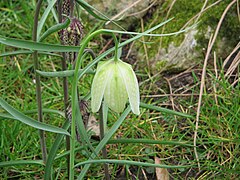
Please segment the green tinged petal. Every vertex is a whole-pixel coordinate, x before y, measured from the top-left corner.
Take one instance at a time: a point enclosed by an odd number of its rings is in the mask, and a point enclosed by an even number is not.
[[[116,61],[112,59],[106,62],[99,63],[97,69],[96,73],[93,80],[91,91],[91,104],[93,112],[97,112],[100,108],[103,97],[108,107],[114,111],[118,113],[122,112],[125,108],[126,103],[129,98],[130,105],[133,113],[138,115],[140,114],[139,107],[140,102],[139,89],[138,82],[135,74],[130,64],[125,63],[120,60]]]
[[[104,99],[106,102],[108,107],[114,111],[118,113],[122,112],[125,108],[126,103],[128,98],[127,93],[123,79],[117,66],[117,63],[119,62],[112,62],[114,63],[113,70],[113,74],[111,78],[108,82],[104,93]]]
[[[140,101],[139,88],[137,79],[135,74],[131,66],[131,65],[128,64],[119,60],[119,63],[117,63],[118,67],[119,70],[122,77],[124,81],[125,86],[127,91],[128,96],[130,105],[133,112],[135,114],[139,115],[140,113],[139,107]]]
[[[104,92],[109,79],[110,79],[113,73],[113,69],[108,67],[112,66],[110,65],[111,61],[106,61],[108,62],[102,62],[98,64],[97,70],[95,75],[93,81],[91,89],[91,104],[92,112],[97,112],[100,108],[102,99],[103,99]]]

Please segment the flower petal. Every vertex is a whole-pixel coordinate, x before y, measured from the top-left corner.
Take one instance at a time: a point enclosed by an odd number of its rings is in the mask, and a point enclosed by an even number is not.
[[[117,66],[117,63],[119,62],[114,62],[113,70],[113,74],[111,78],[109,80],[104,93],[104,99],[106,102],[108,107],[114,111],[118,113],[122,112],[125,108],[126,103],[128,98],[127,93],[125,86],[124,81]]]
[[[101,103],[104,93],[106,86],[109,80],[110,79],[111,79],[113,72],[113,68],[109,67],[112,65],[110,65],[111,61],[106,61],[108,62],[102,62],[98,64],[97,70],[92,83],[91,92],[91,104],[92,112],[96,112],[100,109]]]
[[[140,113],[139,107],[140,101],[139,88],[137,79],[135,74],[131,66],[131,65],[128,64],[119,60],[119,63],[117,63],[118,67],[119,70],[124,81],[125,86],[127,91],[128,96],[130,105],[133,113],[139,115]]]

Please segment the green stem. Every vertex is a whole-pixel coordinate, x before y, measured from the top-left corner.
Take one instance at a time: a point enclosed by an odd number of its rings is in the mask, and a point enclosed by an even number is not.
[[[102,104],[99,112],[100,130],[100,139],[101,141],[104,137],[104,132],[105,134],[104,129],[105,129],[104,124],[104,111],[103,104]],[[105,178],[106,180],[110,180],[110,178],[108,164],[104,163],[104,168]],[[107,159],[107,153],[106,146],[105,144],[102,150],[102,155],[104,159]]]
[[[78,76],[78,71],[81,66],[83,59],[82,57],[85,49],[87,46],[87,45],[92,38],[100,34],[110,34],[113,36],[115,43],[117,40],[115,36],[114,38],[114,34],[112,32],[108,32],[103,29],[101,29],[96,31],[91,34],[83,41],[79,51],[77,60],[75,66],[73,81],[72,88],[72,93],[71,91],[72,99],[72,118],[71,131],[70,150],[70,174],[69,179],[74,179],[74,170],[75,144],[76,135],[75,134],[76,114],[78,106],[77,88]],[[82,124],[83,124],[83,122],[79,122]],[[114,50],[117,51],[117,49]],[[118,42],[117,43],[118,45]]]
[[[115,34],[112,34],[114,40],[115,46],[115,53],[114,58],[115,62],[118,61],[118,47],[119,43]]]
[[[38,110],[38,121],[43,122],[42,101],[41,96],[41,92],[40,75],[35,71],[39,69],[38,54],[37,50],[36,52],[35,50],[33,53],[33,59],[35,72],[36,84],[36,94]],[[34,24],[33,28],[32,37],[33,41],[37,42],[37,37],[38,19],[42,2],[42,0],[39,0],[36,7],[36,11],[34,17]],[[46,163],[47,157],[47,151],[46,147],[45,134],[43,130],[39,130],[40,136],[40,142],[42,151],[43,161],[45,163]]]

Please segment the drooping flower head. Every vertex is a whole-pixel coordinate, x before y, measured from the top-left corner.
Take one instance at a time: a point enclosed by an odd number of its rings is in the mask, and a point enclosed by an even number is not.
[[[140,114],[139,107],[140,99],[138,82],[135,74],[130,64],[124,62],[119,59],[117,61],[113,59],[107,61],[99,63],[97,69],[96,73],[94,77],[91,89],[91,106],[93,112],[97,112],[100,108],[103,98],[109,108],[118,113],[122,112],[125,108],[128,99],[133,113],[138,115]]]

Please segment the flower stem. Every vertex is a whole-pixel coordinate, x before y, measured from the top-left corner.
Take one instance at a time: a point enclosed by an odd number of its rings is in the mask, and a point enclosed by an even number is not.
[[[64,108],[65,116],[67,119],[67,113],[68,97],[68,82],[67,77],[64,77],[63,80],[63,84],[64,100]],[[62,22],[62,2],[60,1],[58,1],[58,14],[59,22]],[[64,51],[62,54],[63,57],[62,60],[61,64],[62,62],[62,69],[63,71],[67,69],[66,57],[66,53]],[[67,172],[69,178],[70,170],[70,157],[69,155],[66,157],[67,161]],[[69,151],[70,149],[70,137],[68,136],[66,136],[66,151]],[[60,36],[61,40],[61,44],[63,45],[63,36]]]
[[[39,69],[38,54],[37,50],[36,52],[35,50],[33,53],[33,60],[35,73],[36,83],[36,94],[38,113],[38,121],[43,122],[42,101],[41,96],[41,92],[40,75],[35,71]],[[36,9],[34,17],[34,22],[32,36],[33,41],[37,41],[37,37],[38,19],[42,2],[42,0],[39,0],[37,3]],[[40,140],[41,148],[42,152],[43,162],[46,163],[47,157],[47,151],[46,147],[45,134],[43,130],[39,130],[40,136]]]
[[[103,29],[101,29],[94,32],[84,39],[80,48],[76,62],[75,67],[73,80],[72,89],[71,96],[72,94],[72,117],[71,130],[70,149],[70,174],[69,178],[70,180],[74,179],[74,170],[75,144],[76,135],[75,131],[76,125],[75,127],[76,121],[76,114],[78,106],[77,88],[78,80],[78,71],[82,64],[83,58],[82,58],[84,51],[87,46],[87,45],[91,39],[100,34],[108,34],[112,35],[116,44],[115,45],[119,44],[118,43],[116,36],[111,32],[108,32]],[[115,54],[117,51],[117,47],[115,50]]]
[[[104,124],[104,112],[103,103],[100,108],[99,114],[100,120],[100,139],[101,141],[104,137],[105,132],[104,131],[105,127],[104,126],[105,122]],[[108,164],[105,163],[104,166],[105,179],[108,180],[110,180],[110,178]],[[103,159],[107,159],[107,153],[106,146],[104,146],[102,150],[102,153]]]
[[[115,62],[118,61],[118,45],[119,43],[115,34],[112,33],[113,39],[114,39],[115,47],[115,53],[114,58]]]

